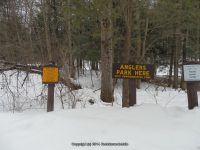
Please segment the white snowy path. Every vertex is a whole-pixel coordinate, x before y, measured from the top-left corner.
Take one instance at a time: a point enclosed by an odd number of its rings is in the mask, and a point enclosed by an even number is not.
[[[92,108],[58,111],[50,113],[18,113],[14,114],[4,113],[0,113],[0,150],[77,150],[75,149],[82,150],[200,150],[200,109],[198,108],[190,111],[185,108],[177,107],[165,108],[155,104],[142,104],[142,105],[127,109],[127,108],[104,107],[102,108]],[[125,142],[129,144],[128,146],[72,146],[71,143],[81,143],[79,142],[87,143],[98,142],[96,143],[103,142],[112,143]]]

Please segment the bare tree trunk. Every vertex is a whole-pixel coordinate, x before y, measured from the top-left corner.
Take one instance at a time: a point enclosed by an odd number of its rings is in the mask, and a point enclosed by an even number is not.
[[[132,0],[127,0],[125,10],[124,16],[125,18],[125,26],[126,30],[125,37],[125,46],[123,58],[123,63],[129,63],[130,52],[131,48],[131,36],[132,20],[132,4],[133,6]],[[129,79],[123,79],[123,83],[122,96],[122,107],[129,107]]]
[[[149,22],[149,18],[146,18],[145,30],[144,41],[143,39],[142,50],[142,55],[143,59],[144,59],[146,51],[146,42],[148,30]]]
[[[176,27],[175,34],[175,45],[174,60],[174,75],[173,88],[177,89],[178,87],[178,82],[179,80],[178,75],[179,63],[179,59],[178,55],[179,57],[180,47],[180,30],[177,28]]]
[[[69,58],[68,57],[69,63],[68,63],[69,65],[69,73],[71,78],[75,78],[75,70],[74,63],[74,59],[72,51],[72,47],[71,34],[71,0],[69,0],[67,1],[68,7],[68,12],[67,16],[68,26],[68,44]]]
[[[187,56],[186,51],[187,43],[188,35],[188,31],[187,29],[186,33],[187,31],[186,36],[184,36],[182,48],[182,64],[186,63],[186,58]],[[183,67],[182,65],[182,70],[181,83],[180,88],[183,90],[187,89],[186,88],[186,84],[184,80],[184,76]]]
[[[114,99],[114,95],[113,97],[114,91],[113,87],[112,70],[113,57],[112,42],[112,22],[111,17],[112,1],[110,0],[109,1],[106,7],[106,10],[104,10],[104,13],[101,19],[101,68],[102,72],[101,81],[101,99],[103,102],[107,102],[112,103]]]
[[[141,29],[140,14],[140,8],[139,3],[137,4],[136,13],[137,29],[137,35],[136,40],[137,38],[136,42],[137,48],[136,56],[137,54],[136,62],[134,63],[139,63],[139,64],[143,63],[142,52],[142,44],[141,33]],[[136,79],[136,85],[138,89],[140,89],[141,79]]]
[[[72,48],[72,44],[71,33],[72,33],[71,28],[71,0],[67,0],[65,4],[66,8],[65,6],[63,10],[64,11],[65,25],[64,24],[65,29],[64,44],[63,48],[60,49],[60,55],[62,60],[63,66],[63,75],[65,79],[74,78],[75,78],[75,69],[76,71],[74,64],[74,60]]]
[[[45,53],[45,49],[43,48],[42,35],[39,33],[38,28],[38,24],[34,24],[33,27],[33,31],[31,32],[34,32],[35,36],[35,38],[36,36],[39,42],[40,56],[42,60],[40,61],[43,63],[47,62],[46,61]]]
[[[29,26],[30,32],[29,37],[30,43],[30,47],[32,54],[34,53],[33,50],[34,52],[33,47],[32,35],[31,37],[32,33],[32,22],[33,12],[32,8],[33,10],[32,5],[31,3],[30,10],[29,14],[31,15],[29,15],[30,21]]]
[[[169,70],[169,74],[168,83],[168,87],[171,87],[172,83],[172,75],[173,69],[174,55],[174,43],[173,43],[171,48],[170,59],[170,64],[169,68],[170,66]]]
[[[46,46],[48,54],[48,61],[52,61],[53,60],[52,58],[51,43],[49,29],[49,20],[48,16],[49,17],[48,15],[50,10],[49,10],[50,8],[49,7],[50,3],[49,5],[49,0],[44,0],[46,1],[42,3],[45,3],[43,4],[44,6],[44,10],[46,11],[43,11],[43,15],[45,28],[45,34]]]
[[[136,43],[137,47],[137,51],[136,56],[137,54],[137,61],[136,59],[137,63],[142,63],[140,62],[141,60],[141,55],[142,53],[141,49],[142,51],[141,47],[142,49],[141,45],[142,41],[141,38],[141,34],[140,19],[140,15],[139,6],[137,6],[136,13],[137,28],[137,35],[136,40],[137,38]]]

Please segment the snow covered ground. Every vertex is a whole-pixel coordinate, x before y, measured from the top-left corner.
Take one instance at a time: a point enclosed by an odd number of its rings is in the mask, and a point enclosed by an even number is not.
[[[143,105],[134,107],[129,109],[125,108],[124,109],[112,107],[79,109],[59,111],[48,113],[32,113],[8,114],[0,114],[1,121],[0,128],[0,146],[1,150],[73,150],[77,149],[84,150],[160,150],[200,150],[200,110],[197,109],[190,111],[180,107],[172,108],[164,108],[158,105],[152,104],[145,104]],[[101,145],[103,143],[127,143],[127,146],[109,146]],[[100,145],[94,146],[93,143],[96,143]],[[77,146],[82,142],[82,146]]]
[[[77,100],[76,109],[68,109],[70,101],[67,100],[74,97],[64,95],[65,102],[64,111],[61,106],[59,91],[59,87],[56,88],[55,103],[55,112],[45,113],[45,104],[38,103],[41,99],[34,101],[34,97],[39,95],[42,89],[44,89],[44,98],[46,91],[45,86],[40,84],[40,77],[32,77],[33,83],[37,85],[33,91],[29,83],[26,83],[29,88],[25,94],[30,93],[30,95],[26,95],[21,91],[18,99],[22,98],[22,102],[27,102],[31,94],[33,108],[26,109],[26,105],[19,111],[7,111],[8,109],[1,109],[0,118],[0,150],[200,150],[200,107],[190,110],[187,109],[187,96],[185,91],[174,90],[169,88],[158,87],[143,82],[141,90],[137,90],[137,105],[130,108],[121,108],[121,86],[120,81],[115,88],[115,100],[114,105],[102,103],[99,97],[100,91],[96,89],[100,89],[99,78],[93,73],[93,86],[90,76],[82,76],[77,82],[83,86],[83,89],[74,92],[75,98]],[[4,101],[4,108],[6,108],[6,95],[2,89],[0,101]],[[34,109],[38,104],[43,106],[39,109]],[[90,100],[94,101],[94,105],[89,103]],[[12,86],[12,91],[18,90]]]

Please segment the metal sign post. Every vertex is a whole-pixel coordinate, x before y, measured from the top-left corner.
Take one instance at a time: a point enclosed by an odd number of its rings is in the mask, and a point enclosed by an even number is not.
[[[43,66],[42,73],[42,80],[43,84],[48,84],[48,93],[47,108],[47,112],[53,111],[54,109],[54,91],[55,83],[58,83],[58,75],[59,77],[58,67],[56,65],[52,64],[48,64],[48,65]]]

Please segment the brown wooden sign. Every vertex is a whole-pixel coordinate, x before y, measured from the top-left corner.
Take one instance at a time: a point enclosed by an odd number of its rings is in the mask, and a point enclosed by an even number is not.
[[[154,76],[154,69],[153,65],[149,64],[113,64],[113,78],[131,79],[152,79]]]

